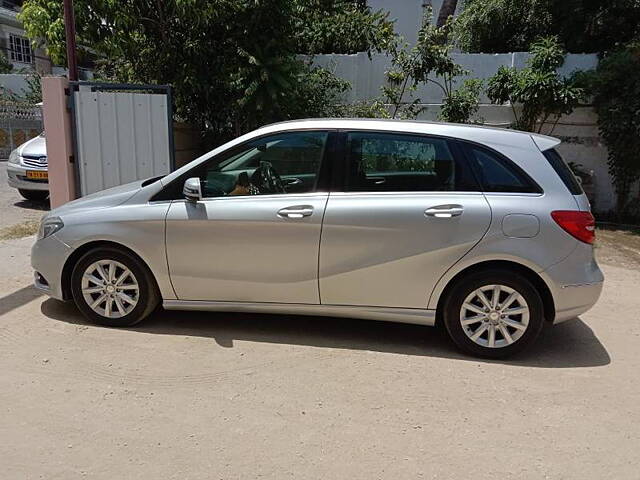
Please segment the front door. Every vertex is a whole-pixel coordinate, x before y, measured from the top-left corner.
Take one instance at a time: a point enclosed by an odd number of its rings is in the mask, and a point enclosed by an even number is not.
[[[346,182],[341,191],[332,191],[326,208],[321,241],[319,277],[321,304],[421,308],[426,308],[431,292],[440,277],[481,239],[489,227],[491,216],[489,205],[477,186],[472,173],[455,154],[456,147],[446,139],[417,135],[368,132],[346,132]]]
[[[314,131],[300,131],[275,134],[250,141],[212,159],[191,176],[199,176],[202,182],[203,200],[194,203],[183,200],[173,201],[168,212],[166,224],[166,248],[171,280],[177,297],[181,300],[195,300],[319,304],[317,270],[321,226],[328,193],[318,191],[321,167],[327,144],[328,132]]]

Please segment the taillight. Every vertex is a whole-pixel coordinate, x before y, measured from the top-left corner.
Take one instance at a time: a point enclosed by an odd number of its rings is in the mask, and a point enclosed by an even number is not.
[[[590,212],[582,211],[554,211],[550,214],[557,224],[572,236],[581,241],[590,244],[594,243],[595,237],[595,220],[593,216]]]

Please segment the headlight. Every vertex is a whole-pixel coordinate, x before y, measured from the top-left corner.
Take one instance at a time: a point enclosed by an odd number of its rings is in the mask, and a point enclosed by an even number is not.
[[[63,221],[58,217],[49,217],[43,220],[41,223],[38,234],[38,239],[42,239],[47,237],[55,233],[61,229],[64,225]]]
[[[9,157],[8,162],[14,164],[19,164],[20,162],[20,157],[16,148],[11,153]]]

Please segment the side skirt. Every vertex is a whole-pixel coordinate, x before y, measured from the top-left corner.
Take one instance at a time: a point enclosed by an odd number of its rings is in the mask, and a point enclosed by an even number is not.
[[[278,314],[343,317],[415,324],[430,326],[435,325],[436,310],[362,306],[318,305],[296,304],[235,302],[175,300],[163,300],[163,307],[168,310],[182,310],[259,313]]]

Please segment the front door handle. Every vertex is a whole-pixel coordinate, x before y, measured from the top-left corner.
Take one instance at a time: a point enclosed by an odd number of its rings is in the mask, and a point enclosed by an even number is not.
[[[460,216],[462,215],[464,209],[463,209],[462,205],[454,204],[447,204],[443,205],[439,205],[429,208],[424,211],[425,216],[429,217],[444,218],[450,218]]]
[[[278,212],[278,216],[285,218],[297,219],[309,216],[311,216],[313,212],[313,206],[307,205],[298,205],[280,209]]]

